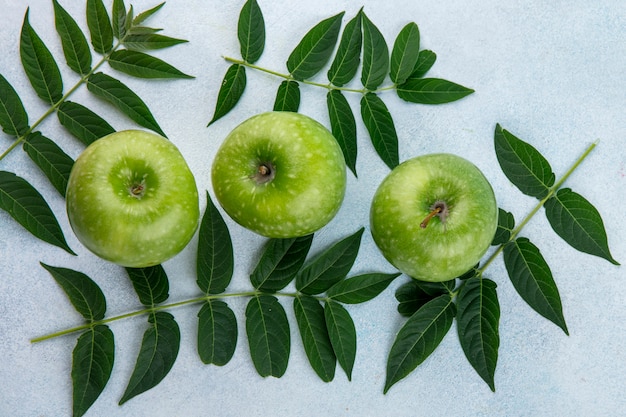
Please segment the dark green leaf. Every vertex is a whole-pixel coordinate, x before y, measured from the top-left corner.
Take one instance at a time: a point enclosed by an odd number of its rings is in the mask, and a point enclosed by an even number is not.
[[[54,104],[62,98],[63,94],[63,85],[61,75],[58,67],[51,53],[32,27],[29,22],[29,12],[27,8],[21,32],[20,47],[20,55],[23,66],[33,88],[38,96],[43,100],[50,104]]]
[[[132,398],[156,386],[168,373],[172,367],[177,357],[180,345],[180,331],[178,325],[170,313],[161,311],[155,313],[151,313],[149,317],[149,327],[144,333],[139,354],[132,374],[126,389],[119,403],[120,405]]]
[[[144,33],[130,34],[125,37],[123,44],[126,48],[136,50],[151,50],[167,48],[169,47],[188,42],[187,40],[174,38],[150,32],[148,33]]]
[[[277,94],[273,108],[274,111],[284,111],[297,112],[300,104],[300,91],[298,82],[290,80],[285,80],[280,85],[278,89]]]
[[[66,268],[56,267],[40,263],[42,267],[46,269],[63,289],[72,304],[83,317],[90,322],[92,322],[103,319],[106,311],[106,300],[103,293],[97,284],[93,280],[83,273]]]
[[[399,303],[397,309],[401,315],[409,317],[421,308],[424,304],[441,295],[450,293],[454,288],[454,280],[443,282],[429,282],[412,279],[412,280],[402,285],[396,290],[395,297]]]
[[[44,173],[58,192],[63,196],[65,196],[70,173],[74,162],[72,158],[65,153],[61,148],[48,138],[43,136],[39,131],[28,135],[22,146],[29,156]]]
[[[340,365],[345,372],[350,381],[351,377],[356,355],[357,343],[357,336],[354,323],[348,311],[339,303],[329,299],[325,304],[324,313],[327,330],[334,353]]]
[[[229,284],[232,278],[234,267],[234,257],[231,237],[227,226],[220,213],[207,192],[207,206],[200,225],[198,243],[197,266],[197,283],[201,290],[206,294],[218,294],[223,292]]]
[[[138,14],[132,21],[132,25],[135,26],[139,25],[142,23],[162,8],[165,4],[165,2],[163,2],[145,11]]]
[[[553,279],[550,269],[537,247],[526,238],[519,238],[504,247],[503,258],[509,276],[516,290],[526,303],[541,315],[556,324],[568,335],[568,330],[563,315],[561,301],[557,286]]]
[[[144,102],[131,90],[125,85],[118,80],[103,73],[95,73],[90,76],[87,81],[87,88],[95,95],[106,100],[127,116],[140,125],[157,133],[165,137],[165,135]]]
[[[39,192],[30,184],[24,179],[6,171],[0,171],[0,208],[6,211],[21,225],[32,234],[36,237],[46,242],[59,247],[74,255],[76,254],[69,248],[64,237],[63,232],[57,220],[49,206]]]
[[[81,334],[73,351],[71,373],[73,389],[73,417],[83,416],[103,391],[110,377],[114,362],[114,335],[107,325],[98,325]]]
[[[123,0],[113,0],[112,9],[112,18],[111,22],[112,22],[113,35],[120,40],[122,40],[126,34],[127,22],[127,17],[126,8]]]
[[[5,133],[16,137],[23,136],[28,130],[29,126],[28,121],[28,117],[23,104],[17,93],[8,81],[0,74],[0,125]]]
[[[252,360],[257,371],[263,377],[269,376],[280,377],[285,373],[288,363],[290,348],[290,334],[289,323],[284,309],[275,296],[261,295],[252,298],[249,302],[246,309],[246,331]]]
[[[428,104],[442,104],[452,102],[461,99],[474,92],[474,90],[446,80],[434,78],[410,78],[405,82],[397,86],[396,89],[398,96],[403,100],[415,103]]]
[[[545,202],[546,215],[552,227],[558,235],[574,248],[580,251],[603,258],[616,265],[620,265],[611,255],[608,245],[607,237],[603,221],[597,209],[587,200],[582,196],[567,188],[558,190],[556,195]]]
[[[166,273],[161,265],[150,266],[152,267],[138,268],[126,268],[127,273],[138,296],[141,303],[146,306],[153,307],[160,303],[164,302],[169,296],[169,282]]]
[[[467,359],[476,371],[489,386],[495,392],[494,374],[497,362],[499,343],[499,325],[500,309],[496,289],[496,283],[490,280],[476,276],[467,280],[460,290],[457,300],[457,328],[460,342]]]
[[[360,56],[362,48],[361,10],[357,15],[346,24],[336,53],[327,75],[329,82],[337,86],[343,86],[353,79],[359,67],[360,60]]]
[[[236,317],[234,313],[224,301],[212,299],[204,303],[198,314],[198,353],[203,363],[208,364],[214,364],[218,366],[222,366],[228,363],[234,354],[237,342],[238,334]]]
[[[68,131],[86,145],[89,145],[98,139],[116,131],[109,123],[93,112],[80,104],[69,101],[65,101],[57,108],[57,115],[60,122]]]
[[[365,302],[374,298],[384,291],[393,280],[401,274],[399,273],[388,274],[380,273],[371,273],[369,274],[364,274],[349,278],[341,281],[332,286],[327,292],[328,297],[343,303],[354,304]]]
[[[374,147],[376,151],[385,164],[391,169],[395,168],[399,164],[398,139],[394,123],[391,115],[382,99],[375,94],[370,92],[363,96],[360,103],[362,119],[367,129]]]
[[[342,12],[320,22],[307,32],[300,42],[290,55],[287,61],[287,67],[291,75],[297,80],[301,81],[312,77],[318,73],[327,63],[335,47],[341,26],[341,22],[344,12]]]
[[[364,228],[361,228],[355,233],[334,244],[330,247],[310,260],[302,270],[300,270],[296,278],[296,288],[301,292],[309,295],[322,293],[327,290],[335,284],[346,277],[352,267],[357,256]]]
[[[233,64],[228,68],[221,85],[218,95],[216,106],[213,117],[209,123],[209,125],[225,115],[235,106],[241,97],[245,89],[246,83],[246,75],[244,66],[237,64]]]
[[[80,75],[86,75],[91,69],[91,53],[85,36],[76,22],[68,12],[59,4],[57,0],[53,0],[56,30],[60,36],[64,53],[68,66]]]
[[[548,161],[531,145],[519,139],[504,129],[498,124],[495,129],[494,142],[496,155],[502,170],[508,179],[523,193],[541,199],[547,195],[551,186],[554,184],[555,176]]]
[[[506,243],[510,240],[511,233],[515,226],[515,222],[513,214],[504,210],[499,208],[498,222],[498,226],[493,240],[491,245],[498,245]]]
[[[112,68],[130,75],[141,78],[166,78],[189,79],[194,77],[186,74],[169,64],[157,58],[139,51],[123,50],[118,50],[110,54],[108,61]]]
[[[333,135],[339,144],[342,150],[346,164],[356,177],[357,141],[356,121],[350,106],[342,92],[339,90],[331,89],[327,95],[327,103],[332,131]]]
[[[390,66],[390,77],[393,82],[397,84],[401,84],[405,82],[413,72],[418,61],[420,41],[420,34],[417,24],[411,22],[402,29],[396,39],[391,53]]]
[[[251,63],[256,62],[262,54],[265,44],[265,25],[262,12],[256,0],[247,0],[241,10],[238,21],[238,38],[240,45],[241,55],[244,61]]]
[[[434,351],[451,327],[455,313],[455,306],[449,294],[444,294],[428,302],[409,318],[397,334],[388,357],[384,394],[388,391],[391,386],[408,375]]]
[[[128,31],[128,35],[137,35],[154,34],[159,32],[163,30],[164,29],[159,28],[155,28],[143,26],[132,26]]]
[[[382,34],[369,18],[363,12],[362,16],[363,34],[363,62],[361,78],[362,83],[365,88],[371,90],[376,90],[384,80],[389,70],[389,51],[385,40]]]
[[[409,78],[421,78],[431,69],[434,64],[436,60],[436,55],[433,51],[427,50],[423,50],[419,52],[417,61]]]
[[[256,267],[250,277],[252,285],[257,289],[262,291],[273,292],[280,290],[290,283],[294,278],[302,266],[306,258],[312,242],[313,235],[312,234],[302,237],[286,239],[270,239],[265,247],[264,251]]]
[[[95,51],[102,54],[105,54],[111,51],[113,43],[113,33],[110,19],[102,0],[87,0],[86,10],[87,22],[90,33],[91,41]]]

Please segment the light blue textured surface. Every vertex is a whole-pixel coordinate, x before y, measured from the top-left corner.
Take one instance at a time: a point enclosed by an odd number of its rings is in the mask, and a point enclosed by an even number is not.
[[[258,377],[251,362],[244,332],[244,299],[228,301],[238,318],[240,337],[234,359],[224,367],[204,366],[195,351],[197,307],[183,307],[172,311],[181,327],[181,349],[174,367],[160,385],[119,407],[118,403],[134,365],[144,327],[143,317],[113,323],[116,360],[111,380],[87,416],[445,416],[616,416],[625,414],[626,336],[626,309],[624,301],[624,270],[600,259],[576,252],[557,238],[540,214],[522,232],[537,244],[550,265],[560,291],[570,336],[532,311],[514,291],[500,258],[486,273],[497,282],[501,308],[499,361],[495,377],[497,390],[493,394],[465,360],[453,328],[433,355],[383,396],[386,357],[401,322],[393,294],[405,278],[398,279],[375,301],[350,307],[360,340],[352,383],[338,370],[334,382],[322,383],[307,362],[295,324],[290,300],[282,300],[292,324],[292,351],[287,373],[280,379]],[[501,206],[521,219],[536,203],[509,184],[497,164],[493,148],[493,133],[496,122],[539,149],[549,160],[558,178],[594,140],[600,145],[566,183],[597,206],[604,218],[614,258],[626,262],[626,4],[623,0],[573,1],[370,1],[363,1],[364,9],[391,45],[398,31],[411,20],[419,24],[423,47],[437,52],[438,59],[429,75],[454,81],[477,90],[473,95],[449,105],[427,106],[404,103],[391,92],[381,94],[392,113],[400,141],[400,159],[431,152],[454,152],[474,162],[491,181]],[[26,177],[45,195],[79,256],[73,257],[28,235],[3,210],[0,215],[0,416],[71,416],[71,354],[76,338],[72,335],[32,345],[28,339],[79,324],[80,319],[57,284],[38,262],[84,271],[98,282],[108,299],[108,315],[118,315],[140,307],[123,270],[88,253],[69,231],[62,200],[20,149],[0,162],[0,168]],[[221,56],[240,57],[235,28],[242,2],[170,0],[150,23],[190,43],[155,53],[184,72],[197,76],[195,80],[146,82],[119,75],[149,106],[163,129],[186,157],[197,179],[201,195],[210,188],[210,164],[217,148],[228,132],[247,117],[271,109],[279,79],[248,70],[248,87],[236,110],[208,128],[221,80],[228,66]],[[26,8],[30,5],[30,21],[60,63],[65,62],[54,26],[51,0],[14,1],[0,0],[0,72],[19,92],[33,122],[48,108],[34,96],[19,60],[19,33]],[[260,1],[267,28],[267,47],[258,64],[284,73],[288,54],[307,29],[323,19],[345,9],[344,23],[362,6],[345,0],[294,2]],[[345,204],[333,222],[318,234],[313,251],[368,224],[369,204],[376,186],[389,171],[373,152],[364,127],[359,121],[358,179],[350,176]],[[170,302],[195,297],[195,238],[185,251],[164,265],[170,279]],[[237,258],[235,277],[228,291],[245,290],[262,240],[229,221]],[[367,229],[354,272],[393,271],[378,252]],[[328,125],[324,90],[303,85],[300,111]],[[135,126],[81,89],[71,98],[101,113],[117,130]],[[75,158],[82,148],[51,117],[39,127]],[[63,1],[64,5],[85,30],[84,1]],[[66,87],[73,85],[78,78],[61,64]],[[134,10],[144,10],[157,3],[137,0]],[[0,151],[11,145],[8,136],[0,132]],[[348,97],[358,118],[358,96]]]

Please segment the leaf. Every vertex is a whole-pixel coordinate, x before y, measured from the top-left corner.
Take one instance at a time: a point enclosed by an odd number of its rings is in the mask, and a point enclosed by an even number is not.
[[[117,39],[121,40],[125,37],[126,33],[127,23],[127,19],[126,8],[123,0],[113,0],[112,9],[111,20],[112,24],[113,34]]]
[[[341,22],[344,12],[342,12],[321,21],[310,30],[305,35],[290,55],[287,61],[287,68],[294,79],[302,81],[312,77],[318,73],[326,64],[330,58],[336,44],[341,26]]]
[[[391,386],[408,375],[434,351],[451,327],[455,313],[455,306],[449,294],[444,294],[428,302],[408,319],[397,334],[388,357],[384,393],[388,392]]]
[[[285,373],[288,363],[290,348],[290,336],[289,323],[285,311],[276,297],[267,295],[259,295],[251,298],[246,309],[246,331],[252,360],[257,371],[262,377],[273,376],[279,378]]]
[[[504,262],[510,279],[519,294],[529,306],[541,315],[559,326],[565,333],[569,335],[563,315],[560,297],[557,286],[553,279],[550,269],[537,247],[526,238],[519,238],[504,247],[503,256]]]
[[[497,362],[499,343],[499,323],[500,311],[495,282],[481,277],[476,276],[467,280],[461,288],[457,298],[457,328],[460,342],[467,359],[476,371],[495,393],[494,376]]]
[[[38,191],[24,179],[6,171],[0,171],[0,208],[6,211],[21,225],[32,234],[36,237],[46,242],[59,247],[65,250],[69,253],[75,255],[67,244],[60,226],[56,218],[47,203]]]
[[[156,265],[151,267],[139,268],[125,268],[128,275],[141,303],[148,307],[154,307],[158,304],[164,302],[169,296],[169,282],[166,273],[161,265]]]
[[[126,48],[134,50],[149,50],[162,49],[188,42],[187,40],[179,39],[150,32],[148,33],[140,33],[130,34],[125,37],[123,44]]]
[[[417,24],[410,22],[399,32],[392,49],[390,63],[390,77],[393,82],[397,84],[401,84],[405,82],[413,72],[418,61],[420,41],[420,34]]]
[[[582,196],[566,188],[558,191],[556,195],[547,200],[544,205],[547,218],[553,229],[560,237],[577,250],[603,258],[615,265],[620,265],[610,254],[604,223],[598,211],[591,203]]]
[[[332,131],[333,135],[341,147],[346,165],[347,165],[356,177],[357,141],[356,121],[350,106],[342,92],[340,90],[330,89],[327,95],[327,103]]]
[[[156,386],[168,373],[172,367],[177,357],[180,344],[180,331],[178,325],[170,313],[161,311],[150,314],[148,322],[150,326],[143,335],[141,346],[135,366],[125,391],[119,403],[120,405],[134,397]]]
[[[313,258],[299,272],[296,278],[296,288],[301,292],[309,295],[322,293],[327,290],[335,284],[346,277],[352,267],[357,256],[364,228],[362,228],[353,234],[341,240]]]
[[[363,61],[361,77],[361,82],[365,88],[372,91],[379,87],[384,80],[389,70],[389,51],[385,40],[382,34],[369,18],[363,12],[362,16],[363,34]]]
[[[443,104],[452,102],[460,99],[472,94],[474,90],[446,80],[435,78],[409,78],[407,81],[397,86],[396,91],[399,97],[406,101],[423,104]]]
[[[359,67],[362,47],[362,40],[361,17],[362,13],[360,10],[356,16],[347,23],[345,27],[336,53],[327,75],[329,82],[336,86],[343,86],[353,79]]]
[[[86,11],[87,23],[90,33],[91,43],[95,51],[102,54],[105,54],[111,51],[113,44],[113,32],[110,19],[102,0],[87,0]]]
[[[59,4],[57,0],[53,0],[56,30],[60,36],[64,53],[68,66],[80,75],[86,75],[91,69],[91,53],[85,36],[76,22],[68,12]]]
[[[298,82],[290,80],[285,80],[280,85],[278,89],[277,94],[273,108],[274,111],[284,111],[297,112],[300,104],[300,91]]]
[[[132,21],[132,26],[136,26],[141,24],[142,23],[161,9],[165,4],[165,2],[163,2],[145,11],[138,14]]]
[[[263,52],[265,44],[265,24],[262,12],[256,0],[248,0],[241,9],[238,21],[238,38],[240,45],[240,49],[243,60],[249,63],[254,63],[259,59]]]
[[[58,192],[63,196],[65,196],[70,173],[74,162],[72,158],[65,153],[61,148],[48,138],[43,136],[39,131],[28,135],[23,145],[24,150],[35,163],[44,173]]]
[[[84,318],[90,322],[98,321],[103,319],[106,311],[106,300],[102,291],[99,287],[93,280],[83,273],[65,268],[55,267],[42,263],[39,264],[47,270],[62,288],[75,308]]]
[[[100,395],[108,382],[111,374],[114,362],[114,335],[107,325],[97,325],[87,331],[83,332],[78,339],[72,355],[72,368],[71,373],[73,389],[73,417],[83,416]]]
[[[350,381],[355,360],[357,347],[357,336],[354,323],[349,313],[340,303],[330,300],[325,303],[324,314],[326,325],[332,348],[339,364],[345,372]]]
[[[204,303],[198,314],[198,353],[203,363],[208,364],[214,364],[218,366],[222,366],[228,363],[234,355],[238,335],[236,318],[234,313],[224,301],[212,299]]]
[[[132,91],[125,85],[118,80],[103,73],[95,73],[90,76],[87,81],[87,87],[90,92],[99,97],[109,102],[127,116],[141,126],[151,130],[165,137],[166,136],[156,121],[145,103]]]
[[[152,79],[159,78],[164,78],[189,79],[194,77],[186,74],[169,64],[157,58],[139,51],[123,50],[119,50],[111,53],[108,59],[109,64],[116,70],[120,71],[135,77]]]
[[[332,299],[343,303],[354,304],[366,302],[374,298],[384,291],[393,280],[401,274],[399,273],[388,274],[380,273],[361,274],[360,275],[340,281],[331,287],[327,292],[328,297]]]
[[[266,245],[262,255],[250,278],[252,284],[257,290],[269,292],[273,292],[281,290],[293,280],[304,263],[310,248],[313,238],[313,234],[301,237],[285,239],[269,239]]]
[[[206,294],[218,294],[224,292],[232,278],[234,267],[234,257],[231,237],[226,224],[217,208],[214,204],[207,191],[207,207],[202,218],[199,230],[197,262],[197,283],[201,290]]]
[[[308,296],[297,296],[294,300],[294,310],[304,348],[310,364],[319,377],[325,382],[330,382],[334,377],[337,360],[331,343],[329,334],[326,325],[324,308],[320,305],[319,301],[312,297]]]
[[[515,226],[515,222],[513,214],[504,210],[499,208],[498,220],[498,224],[494,238],[491,245],[498,245],[506,243],[510,240],[511,233]]]
[[[245,89],[246,83],[246,75],[244,66],[237,64],[233,64],[228,68],[221,85],[218,95],[216,106],[213,117],[209,123],[210,125],[228,113],[237,103],[241,97]]]
[[[409,77],[412,79],[417,78],[421,78],[431,69],[434,64],[436,60],[436,55],[433,51],[429,50],[420,50],[417,61],[413,70]]]
[[[548,193],[550,188],[555,182],[555,176],[547,160],[531,145],[519,139],[507,131],[497,124],[494,137],[494,142],[497,159],[506,177],[524,194],[541,199],[545,197]]]
[[[32,27],[29,22],[29,12],[27,8],[21,32],[20,47],[20,53],[22,64],[32,86],[38,96],[43,100],[50,104],[54,104],[62,99],[63,93],[63,85],[61,75],[58,67],[51,53]]]
[[[28,116],[21,100],[16,91],[6,79],[0,73],[0,125],[5,133],[12,136],[19,137],[25,135],[29,128],[28,120]]]
[[[411,316],[425,304],[438,296],[450,293],[454,287],[450,288],[449,282],[453,283],[453,281],[443,282],[429,282],[412,279],[399,287],[395,293],[395,297],[399,303],[397,309],[400,314],[407,317]]]
[[[92,111],[80,104],[69,101],[65,101],[57,108],[57,116],[61,124],[73,135],[86,145],[92,144],[95,140],[115,132],[115,129],[106,121]]]
[[[370,92],[363,96],[360,103],[361,111],[361,116],[370,136],[372,143],[376,151],[385,164],[391,169],[395,168],[399,164],[398,139],[394,123],[391,115],[383,101],[375,94]]]

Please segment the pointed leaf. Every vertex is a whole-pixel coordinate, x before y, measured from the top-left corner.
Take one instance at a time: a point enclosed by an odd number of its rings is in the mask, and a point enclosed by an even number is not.
[[[145,11],[140,13],[133,19],[132,20],[132,26],[135,26],[139,25],[161,9],[165,4],[165,2],[163,2]]]
[[[353,234],[334,244],[330,247],[310,260],[307,264],[298,274],[296,278],[296,288],[301,292],[309,295],[322,293],[327,290],[335,284],[346,277],[352,267],[357,256],[364,228],[362,228]]]
[[[95,51],[102,54],[105,54],[112,50],[113,42],[113,33],[110,19],[106,9],[102,0],[87,0],[87,4],[86,7],[87,23],[90,33],[91,43]]]
[[[410,317],[425,304],[438,296],[451,293],[454,289],[455,284],[455,280],[440,282],[428,282],[413,279],[397,288],[395,293],[395,297],[399,303],[397,309],[400,314],[404,316]]]
[[[128,49],[137,50],[151,50],[162,49],[188,42],[187,40],[179,39],[151,32],[146,33],[136,33],[127,35],[124,39],[123,45]]]
[[[537,247],[526,238],[519,238],[504,247],[503,256],[504,262],[510,279],[519,294],[529,306],[541,315],[556,324],[568,335],[568,330],[563,315],[561,301],[557,286],[553,279],[550,269]]]
[[[346,164],[356,177],[357,139],[356,122],[351,107],[343,94],[340,90],[332,89],[327,93],[327,103],[332,132],[342,150]]]
[[[314,370],[323,381],[330,382],[334,377],[337,362],[326,325],[324,309],[316,299],[308,296],[299,296],[294,299],[294,310],[304,348],[310,364]]]
[[[374,298],[384,291],[393,280],[401,274],[399,273],[387,274],[379,273],[361,274],[360,275],[343,280],[332,286],[327,292],[328,297],[332,299],[343,303],[354,304],[365,302]]]
[[[32,234],[36,237],[46,242],[59,247],[74,255],[76,254],[69,248],[64,237],[63,232],[57,220],[49,206],[39,192],[30,184],[24,179],[6,171],[0,171],[0,208],[6,211],[21,225]]]
[[[246,75],[244,66],[237,64],[233,64],[228,69],[221,84],[213,117],[209,124],[211,124],[225,115],[235,106],[241,97],[245,89],[246,83]]]
[[[234,257],[231,237],[227,226],[220,213],[207,192],[207,207],[203,215],[199,231],[197,262],[197,283],[201,290],[206,294],[218,294],[223,292],[229,284],[232,278],[234,267]]]
[[[409,77],[410,79],[417,78],[421,78],[431,69],[434,64],[436,60],[436,55],[433,51],[429,50],[423,50],[419,52],[417,61],[413,70]]]
[[[362,16],[363,34],[363,63],[362,68],[361,81],[364,87],[369,90],[374,90],[380,86],[384,80],[389,70],[389,51],[385,40],[381,32],[367,16],[363,12]]]
[[[390,351],[388,358],[384,393],[388,392],[391,386],[408,375],[434,351],[451,327],[455,313],[455,306],[450,295],[444,294],[428,302],[408,319],[398,333]]]
[[[273,376],[279,378],[285,373],[288,363],[290,348],[290,336],[289,323],[284,309],[275,296],[259,295],[252,298],[249,302],[246,309],[246,331],[252,360],[257,371],[262,377]]]
[[[114,335],[107,325],[98,325],[81,334],[73,351],[71,373],[73,389],[73,417],[83,416],[100,395],[108,382],[111,374],[114,362]]]
[[[36,132],[28,135],[26,140],[23,144],[23,148],[29,156],[44,173],[58,192],[63,196],[65,196],[70,173],[74,162],[72,158],[66,154],[63,150],[50,139],[45,137],[40,132]]]
[[[399,164],[398,139],[394,123],[391,115],[383,101],[375,93],[367,93],[362,98],[360,103],[362,119],[367,129],[374,147],[376,151],[385,164],[391,169],[395,168]]]
[[[60,36],[64,53],[68,66],[80,75],[86,75],[91,69],[91,53],[85,36],[76,22],[68,12],[59,4],[57,0],[53,0],[56,30]]]
[[[136,292],[141,303],[148,307],[153,307],[160,303],[164,302],[169,296],[169,280],[161,264],[149,267],[141,268],[126,268],[127,273]]]
[[[346,24],[334,59],[327,74],[329,82],[336,86],[343,86],[353,79],[359,67],[362,47],[361,10],[357,15]]]
[[[128,117],[140,125],[157,133],[165,137],[165,135],[144,102],[132,91],[125,85],[118,80],[103,73],[95,73],[90,76],[87,81],[87,88],[95,95],[109,102]]]
[[[126,34],[127,22],[127,17],[126,8],[123,0],[113,0],[111,17],[112,16],[111,22],[112,22],[113,35],[119,40],[123,39]]]
[[[415,103],[428,104],[442,104],[452,102],[460,99],[472,94],[474,90],[446,80],[435,78],[410,78],[405,82],[397,86],[396,89],[398,96],[403,100]]]
[[[161,311],[149,314],[149,327],[143,335],[141,346],[135,366],[125,391],[119,403],[120,405],[132,398],[156,386],[170,371],[177,357],[180,345],[180,331],[178,325],[170,313]]]
[[[90,322],[92,322],[103,319],[106,311],[106,301],[104,295],[99,287],[93,280],[83,273],[66,268],[56,267],[40,263],[42,267],[46,269],[63,289],[72,304],[83,317]]]
[[[277,94],[273,108],[274,111],[284,111],[297,112],[300,104],[300,91],[298,82],[290,80],[285,80],[280,85],[278,89]]]
[[[420,34],[417,24],[411,22],[402,29],[396,39],[392,50],[390,62],[390,77],[393,82],[397,84],[401,84],[405,82],[413,72],[418,61],[420,41]]]
[[[238,21],[238,38],[240,45],[240,49],[243,60],[249,63],[254,63],[261,57],[265,44],[265,25],[262,12],[256,0],[248,0],[241,9]]]
[[[57,108],[57,115],[60,122],[68,131],[86,145],[89,145],[98,139],[116,131],[110,124],[92,111],[80,104],[69,101],[65,101]]]
[[[63,94],[63,85],[61,75],[58,66],[49,50],[29,23],[29,11],[27,10],[24,20],[21,32],[20,47],[20,55],[23,66],[31,84],[36,93],[41,99],[50,104],[54,104],[62,98]]]
[[[550,188],[555,182],[555,174],[553,173],[549,163],[534,147],[516,137],[509,132],[505,130],[498,124],[495,130],[494,140],[496,155],[502,170],[508,179],[523,193],[541,199],[545,197],[548,193]]]
[[[112,68],[130,75],[141,78],[148,78],[155,79],[166,78],[189,79],[194,77],[186,74],[169,64],[157,58],[139,51],[125,50],[118,50],[110,54],[108,61]]]
[[[28,116],[21,100],[17,93],[8,81],[0,74],[0,126],[4,132],[12,136],[18,137],[22,136],[27,132],[29,127],[28,120]]]
[[[328,62],[337,42],[338,36],[341,26],[341,22],[344,12],[341,12],[322,21],[316,25],[308,32],[305,35],[297,46],[290,55],[287,61],[287,67],[291,75],[297,80],[302,81],[312,77],[318,73]]]
[[[228,363],[234,354],[237,342],[238,335],[236,318],[234,313],[224,301],[212,299],[204,303],[198,314],[198,353],[203,363],[208,364],[214,364],[218,366],[222,366]]]
[[[457,300],[457,328],[460,342],[467,359],[476,371],[494,392],[495,390],[494,375],[497,362],[499,343],[499,325],[500,309],[496,289],[496,283],[490,280],[476,276],[467,280],[460,290]]]
[[[281,290],[293,280],[305,261],[313,239],[313,235],[312,234],[302,237],[286,239],[270,239],[268,242],[258,263],[250,277],[251,282],[254,287],[259,290],[269,292],[273,292]]]
[[[350,381],[356,356],[357,342],[357,336],[354,323],[349,313],[340,303],[330,300],[325,303],[324,312],[325,320],[328,333],[333,350],[338,362]]]
[[[511,233],[515,226],[515,222],[513,214],[504,210],[499,208],[498,222],[498,226],[491,245],[498,245],[503,244],[509,241]]]

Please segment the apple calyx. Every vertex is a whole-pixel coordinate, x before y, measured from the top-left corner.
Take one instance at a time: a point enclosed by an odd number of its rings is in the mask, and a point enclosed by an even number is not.
[[[448,208],[447,204],[443,201],[439,200],[434,203],[430,208],[431,211],[426,217],[420,224],[420,228],[424,229],[427,227],[431,219],[436,216],[439,217],[441,222],[445,224],[448,214]]]
[[[272,163],[268,162],[263,162],[258,165],[257,171],[251,177],[257,184],[261,185],[269,182],[273,180],[275,176],[275,169]]]
[[[145,195],[146,191],[146,181],[147,173],[139,180],[135,179],[128,182],[130,183],[128,187],[129,196],[136,199],[141,199]]]

